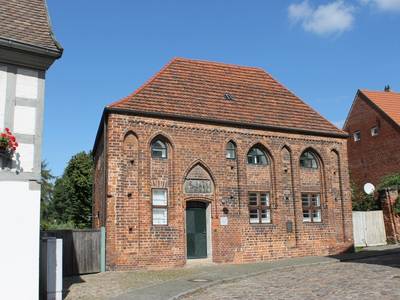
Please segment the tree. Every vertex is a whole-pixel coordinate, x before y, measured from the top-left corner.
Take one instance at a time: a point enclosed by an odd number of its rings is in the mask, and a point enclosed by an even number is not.
[[[92,200],[93,170],[93,161],[91,152],[80,152],[72,157],[64,171],[63,175],[55,181],[53,197],[53,201],[51,203],[51,213],[50,217],[56,225],[65,223],[72,224],[77,228],[91,227]]]
[[[51,204],[52,199],[53,195],[53,181],[55,177],[52,175],[51,171],[48,167],[48,165],[46,161],[42,161],[41,166],[41,225],[42,225],[48,221],[50,212],[49,207]]]

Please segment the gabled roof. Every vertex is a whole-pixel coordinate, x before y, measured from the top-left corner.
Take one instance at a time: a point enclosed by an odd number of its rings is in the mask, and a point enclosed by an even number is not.
[[[388,116],[395,122],[400,126],[400,93],[396,93],[391,91],[379,91],[359,90],[363,94],[371,101],[377,106]]]
[[[62,53],[62,48],[55,39],[52,32],[50,22],[47,11],[47,6],[45,0],[0,0],[0,40],[4,40],[16,42],[46,49],[55,52]]]
[[[396,93],[391,91],[373,91],[362,89],[363,90],[358,90],[352,104],[343,127],[343,128],[348,130],[347,125],[352,112],[355,105],[356,101],[365,101],[377,111],[396,125],[400,127],[400,93]]]
[[[266,127],[276,130],[292,130],[332,136],[348,136],[345,132],[336,127],[260,68],[248,67],[180,58],[175,58],[150,80],[132,94],[123,99],[108,106],[105,110],[150,113],[162,116],[177,117],[185,117],[198,120],[224,122]],[[226,94],[232,95],[233,100],[226,100]]]

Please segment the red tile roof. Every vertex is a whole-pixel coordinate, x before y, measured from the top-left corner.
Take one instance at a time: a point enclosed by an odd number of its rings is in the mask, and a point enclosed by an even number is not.
[[[40,47],[59,52],[61,51],[61,46],[57,43],[53,37],[47,12],[45,0],[0,0],[0,38],[20,42],[31,45]]]
[[[163,114],[172,116],[187,117],[198,119],[213,120],[271,127],[284,130],[288,129],[313,132],[319,132],[331,135],[345,135],[346,133],[336,127],[278,82],[262,69],[254,67],[249,67],[179,58],[175,58],[169,63],[150,80],[132,94],[123,99],[108,106],[107,108],[129,110],[139,112]],[[233,100],[228,100],[223,96],[228,93],[233,96]]]
[[[400,126],[400,93],[397,93],[389,91],[379,91],[359,90],[363,94],[371,101],[377,106],[385,113],[395,122]]]

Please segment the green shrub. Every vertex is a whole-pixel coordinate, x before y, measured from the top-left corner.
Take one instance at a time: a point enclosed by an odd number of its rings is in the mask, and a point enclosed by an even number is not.
[[[393,207],[394,213],[399,214],[400,214],[400,197],[398,197],[395,201],[395,202]]]
[[[396,174],[389,175],[382,178],[378,186],[378,190],[392,187],[400,187],[400,173],[394,173]]]

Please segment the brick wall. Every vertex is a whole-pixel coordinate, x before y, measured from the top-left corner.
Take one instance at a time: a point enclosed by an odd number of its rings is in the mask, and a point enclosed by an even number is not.
[[[93,156],[95,162],[94,169],[93,201],[92,211],[93,221],[93,228],[98,229],[105,224],[105,201],[102,200],[106,197],[105,165],[104,139],[103,135],[98,142],[98,146]]]
[[[377,185],[383,176],[392,174],[399,171],[400,161],[400,130],[394,126],[387,118],[373,108],[370,103],[364,100],[359,96],[356,100],[348,119],[347,125],[345,129],[351,135],[348,140],[349,167],[352,181],[361,189],[365,183],[370,182]],[[357,142],[354,141],[352,134],[359,130],[361,133],[361,140]],[[379,126],[379,135],[375,136],[371,136],[371,128],[375,126]]]
[[[352,245],[351,207],[347,166],[346,140],[342,139],[270,132],[182,122],[116,114],[110,114],[108,118],[107,163],[107,197],[102,197],[100,193],[95,194],[93,217],[97,218],[96,210],[102,202],[106,205],[107,254],[106,258],[108,269],[157,268],[162,267],[181,266],[186,263],[185,201],[196,199],[207,202],[211,207],[211,221],[212,261],[217,262],[250,262],[306,255],[325,255],[337,253],[346,249]],[[272,224],[249,224],[248,195],[252,190],[270,192]],[[301,192],[312,187],[320,192],[322,205],[322,223],[308,224],[302,222]],[[183,187],[185,178],[196,165],[211,178],[214,186],[212,193],[196,195],[186,194]],[[164,187],[168,189],[168,226],[152,225],[151,188]],[[305,149],[312,149],[320,159],[320,169],[311,171],[301,170],[298,159]],[[265,149],[270,161],[269,165],[247,165],[247,154],[250,148],[256,144]],[[151,158],[150,147],[151,141],[158,136],[168,142],[168,158],[164,160]],[[225,145],[231,139],[237,146],[237,160],[225,159]],[[221,216],[228,216],[228,226],[220,226]],[[101,189],[102,180],[95,179],[95,189]],[[287,232],[287,222],[293,223],[293,232]]]
[[[396,201],[400,195],[400,191],[398,187],[391,188],[380,191],[379,195],[383,212],[385,228],[387,240],[392,243],[396,243],[400,242],[400,215],[395,212],[394,208]]]

